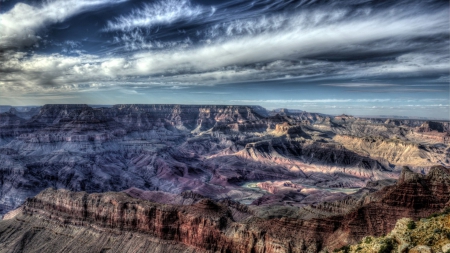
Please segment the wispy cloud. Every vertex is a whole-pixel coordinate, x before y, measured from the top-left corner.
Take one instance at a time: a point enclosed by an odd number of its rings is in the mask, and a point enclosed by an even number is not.
[[[395,84],[381,83],[336,83],[334,84],[321,84],[321,86],[331,86],[336,87],[355,88],[366,88],[381,87],[385,87],[400,86]]]
[[[325,103],[329,104],[338,103],[360,103],[381,102],[388,102],[392,100],[390,99],[283,99],[279,100],[232,100],[232,102],[237,102],[258,103],[274,103],[278,104],[289,103]]]
[[[358,90],[346,90],[350,92],[365,93],[436,93],[449,92],[450,89],[432,89],[418,88],[414,89],[402,88],[398,88],[394,89],[378,89]]]
[[[108,21],[105,31],[130,31],[136,28],[145,29],[151,29],[159,25],[165,25],[184,20],[190,20],[195,18],[199,18],[200,15],[207,13],[213,13],[214,9],[210,9],[197,5],[193,5],[187,0],[167,0],[165,1],[160,1],[150,4],[144,4],[142,8],[134,9],[130,14],[117,17],[114,21]]]
[[[181,86],[175,85],[176,86],[172,86],[164,89],[177,90],[186,89],[190,87],[185,86]]]
[[[224,95],[233,94],[230,92],[211,92],[205,91],[207,92],[191,92],[189,93],[198,94],[206,94],[211,95],[209,94],[214,95]]]
[[[251,13],[250,17],[243,17],[242,13],[229,12],[230,16],[226,21],[221,11],[192,4],[186,0],[170,0],[145,5],[108,23],[106,30],[119,31],[116,42],[124,43],[133,52],[104,54],[71,51],[73,55],[12,52],[5,53],[0,64],[0,90],[28,91],[49,89],[72,91],[87,90],[91,87],[126,86],[131,82],[149,86],[185,87],[189,85],[209,85],[250,81],[283,80],[306,78],[322,78],[324,84],[333,79],[333,83],[325,85],[367,91],[395,90],[394,84],[370,82],[348,82],[347,80],[375,79],[431,75],[438,76],[443,80],[448,80],[448,40],[429,46],[429,41],[425,39],[448,35],[448,8],[418,11],[422,5],[396,6],[386,9],[365,8],[355,10],[345,6],[333,8],[319,7],[313,10],[296,10],[258,15]],[[38,30],[50,24],[60,22],[71,16],[101,5],[120,1],[97,0],[93,1],[55,0],[36,7],[20,3],[11,10],[0,15],[6,29],[0,29],[0,45],[26,45],[36,40]],[[204,14],[210,17],[201,22],[212,22],[201,27],[196,40],[181,36],[164,41],[151,40],[142,30],[183,21],[189,22]],[[338,52],[346,56],[380,54],[395,52],[395,56],[384,59],[351,59],[343,61],[329,60],[328,56],[335,56]],[[72,50],[78,44],[68,43],[67,48]],[[340,78],[347,81],[334,84]],[[417,89],[403,90],[413,92]],[[273,4],[282,4],[279,0]],[[248,4],[247,9],[254,8]]]
[[[13,48],[27,46],[31,45],[41,38],[38,34],[39,31],[49,25],[61,22],[72,16],[106,4],[112,4],[126,1],[124,0],[50,0],[38,5],[30,5],[23,3],[18,3],[9,11],[0,15],[0,48]]]

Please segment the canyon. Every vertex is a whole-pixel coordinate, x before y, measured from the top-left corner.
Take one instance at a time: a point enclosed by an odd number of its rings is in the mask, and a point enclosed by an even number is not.
[[[145,252],[151,249],[155,252],[316,252],[334,249],[359,240],[368,235],[379,236],[393,230],[398,219],[406,218],[418,219],[449,206],[450,122],[407,119],[362,118],[345,115],[335,116],[289,109],[269,110],[259,106],[229,105],[199,105],[129,104],[99,107],[71,105],[47,105],[19,110],[12,107],[0,114],[0,215],[4,215],[0,227],[0,252]]]

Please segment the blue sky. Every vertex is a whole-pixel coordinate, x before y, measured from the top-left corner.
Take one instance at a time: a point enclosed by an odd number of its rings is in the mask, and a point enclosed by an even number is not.
[[[363,0],[341,1],[306,0],[300,1],[236,1],[177,0],[155,1],[112,0],[68,0],[24,1],[2,0],[0,4],[0,104],[18,105],[56,103],[78,103],[101,104],[137,103],[228,104],[258,104],[270,109],[284,107],[332,114],[421,116],[449,119],[449,69],[450,65],[449,30],[449,1],[377,1]]]

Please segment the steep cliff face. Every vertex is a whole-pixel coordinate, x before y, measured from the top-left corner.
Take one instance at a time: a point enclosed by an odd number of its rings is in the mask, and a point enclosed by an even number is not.
[[[36,249],[51,249],[55,252],[75,252],[73,245],[78,242],[77,252],[106,249],[110,252],[145,252],[150,246],[159,249],[153,252],[168,252],[165,245],[170,245],[174,252],[227,252],[318,252],[323,249],[331,250],[350,243],[354,243],[368,235],[379,236],[392,230],[399,219],[406,217],[417,219],[436,212],[449,205],[450,197],[450,169],[437,165],[424,177],[405,168],[398,183],[362,197],[358,205],[347,200],[334,203],[335,206],[347,205],[347,211],[340,215],[314,216],[305,216],[305,210],[319,210],[327,205],[303,208],[289,214],[273,207],[246,206],[230,201],[216,202],[191,193],[186,193],[181,198],[193,198],[192,204],[179,205],[169,204],[164,204],[142,200],[146,197],[152,199],[151,193],[135,192],[141,199],[133,198],[124,193],[112,193],[88,194],[84,192],[77,193],[64,190],[47,189],[32,199],[28,199],[22,207],[6,215],[4,220],[0,222],[0,252],[32,252]],[[87,238],[88,234],[99,240],[96,244]],[[141,247],[123,247],[137,242]],[[125,236],[129,236],[125,241],[117,242]],[[63,235],[69,238],[59,241]],[[179,245],[186,245],[183,251]]]

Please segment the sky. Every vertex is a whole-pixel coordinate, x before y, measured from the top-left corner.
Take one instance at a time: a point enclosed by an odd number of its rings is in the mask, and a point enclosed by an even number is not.
[[[287,108],[332,114],[373,115],[391,115],[450,119],[450,80],[450,18],[448,1],[426,0],[356,0],[342,1],[320,0],[170,0],[161,1],[147,0],[32,0],[26,1],[0,0],[0,105],[38,105],[55,103],[117,104],[121,103],[168,104],[215,104],[260,105],[268,109]]]

